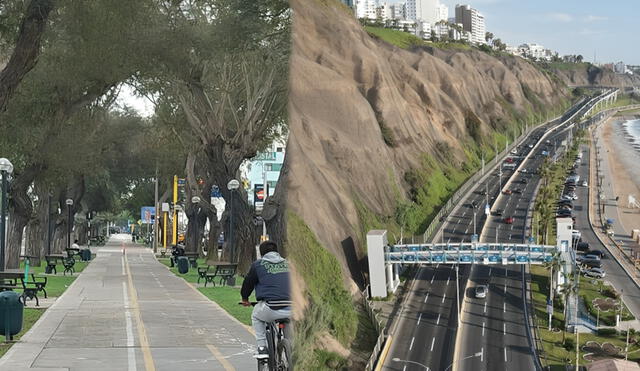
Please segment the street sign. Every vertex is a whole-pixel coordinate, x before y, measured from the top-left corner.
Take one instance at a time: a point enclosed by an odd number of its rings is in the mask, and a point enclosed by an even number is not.
[[[222,197],[222,195],[218,186],[217,185],[213,185],[211,190],[210,197],[213,198]]]
[[[254,187],[254,203],[257,202],[263,202],[265,197],[264,186],[263,184],[255,184]]]
[[[170,212],[170,207],[169,203],[162,203],[162,207],[161,208],[162,212]]]
[[[148,207],[142,207],[141,210],[141,219],[142,223],[147,224],[151,224],[153,221],[154,216],[155,218],[155,207],[151,206],[146,206]]]
[[[552,314],[553,312],[553,307],[552,303],[550,299],[547,299],[547,312],[548,314]]]
[[[184,178],[178,178],[178,182],[177,180],[178,186],[184,186],[186,183],[186,179]]]

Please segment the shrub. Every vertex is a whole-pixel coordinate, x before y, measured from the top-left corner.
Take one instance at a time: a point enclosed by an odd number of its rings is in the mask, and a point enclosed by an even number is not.
[[[553,317],[552,320],[552,327],[558,329],[563,329],[564,327],[564,321],[561,320],[555,317]]]
[[[615,335],[617,334],[617,330],[614,328],[601,328],[597,330],[597,335],[600,336],[610,336]]]
[[[571,338],[566,338],[564,343],[563,346],[566,350],[570,351],[574,349],[575,349],[575,341]]]

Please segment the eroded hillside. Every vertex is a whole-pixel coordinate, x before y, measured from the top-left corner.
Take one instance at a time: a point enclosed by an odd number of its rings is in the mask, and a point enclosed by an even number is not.
[[[504,56],[492,56],[474,49],[467,50],[423,48],[411,51],[401,49],[369,35],[338,1],[314,0],[291,0],[294,13],[293,49],[290,64],[290,132],[283,188],[288,211],[288,253],[296,267],[295,294],[299,352],[303,367],[316,367],[327,359],[325,352],[308,352],[309,348],[323,348],[348,356],[350,349],[365,349],[367,345],[354,339],[371,333],[357,319],[357,307],[350,301],[367,280],[363,237],[369,227],[386,227],[396,231],[402,223],[406,232],[419,233],[449,194],[480,166],[480,154],[491,157],[496,143],[500,148],[526,124],[534,122],[534,114],[566,106],[572,98],[569,90],[560,79],[519,58]]]

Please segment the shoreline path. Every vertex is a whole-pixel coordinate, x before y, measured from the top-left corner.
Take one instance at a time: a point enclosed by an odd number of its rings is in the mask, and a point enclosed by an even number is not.
[[[58,300],[47,310],[33,327],[0,360],[0,370],[79,371],[123,370],[128,371],[197,370],[247,370],[256,368],[254,337],[248,329],[182,279],[174,275],[162,264],[157,261],[149,249],[133,245],[128,235],[113,235],[105,246],[93,249],[97,256]]]

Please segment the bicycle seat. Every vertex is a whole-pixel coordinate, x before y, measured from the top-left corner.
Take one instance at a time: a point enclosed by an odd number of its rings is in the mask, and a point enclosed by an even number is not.
[[[273,322],[278,323],[283,323],[285,324],[290,323],[290,319],[288,318],[281,318],[283,319],[278,319]]]

